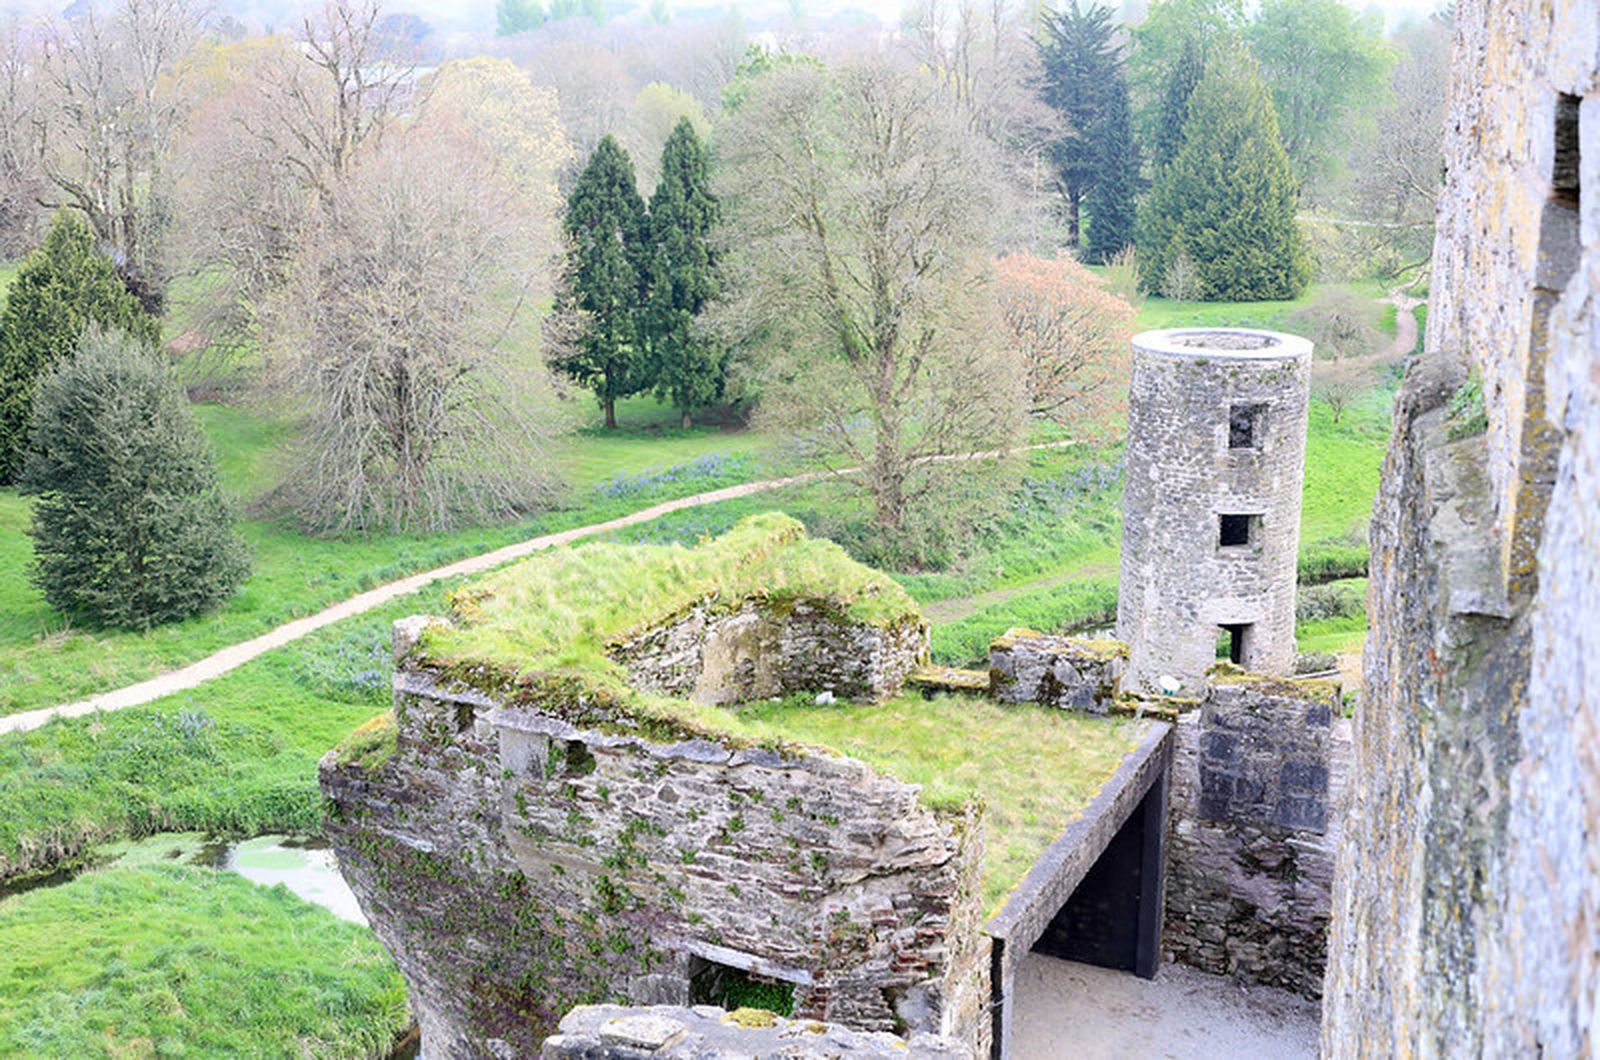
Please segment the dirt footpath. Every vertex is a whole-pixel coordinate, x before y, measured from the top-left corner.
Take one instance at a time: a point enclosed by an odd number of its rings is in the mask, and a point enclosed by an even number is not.
[[[1179,965],[1163,965],[1154,980],[1142,980],[1128,974],[1032,954],[1023,963],[1016,986],[1017,1024],[1014,1031],[1012,1055],[1021,1060],[1124,1058],[1190,1060],[1298,1060],[1318,1055],[1320,1004],[1282,990],[1244,986]]]

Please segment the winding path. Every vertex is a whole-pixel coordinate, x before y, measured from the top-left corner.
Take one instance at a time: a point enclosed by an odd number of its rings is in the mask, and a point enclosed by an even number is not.
[[[651,520],[681,510],[757,494],[820,479],[832,474],[852,474],[860,469],[850,468],[836,472],[822,471],[731,486],[668,501],[611,520],[536,537],[393,581],[341,601],[313,614],[286,623],[253,638],[222,649],[195,662],[128,686],[75,702],[13,714],[0,719],[0,734],[30,731],[57,717],[74,717],[146,704],[160,697],[193,688],[229,672],[258,657],[338,621],[361,614],[419,590],[438,579],[480,573],[535,552]],[[1013,448],[931,458],[940,462],[989,459],[1018,452],[1061,447],[1075,443],[1060,441]]]

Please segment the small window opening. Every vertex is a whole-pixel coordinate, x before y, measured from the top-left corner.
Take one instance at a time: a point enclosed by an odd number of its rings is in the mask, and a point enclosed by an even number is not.
[[[1220,514],[1219,519],[1219,545],[1223,547],[1244,546],[1252,544],[1254,525],[1258,517],[1247,514]]]
[[[785,1017],[792,1015],[794,1007],[794,984],[773,979],[698,957],[692,957],[690,973],[690,999],[692,1004],[716,1005],[730,1011],[741,1008],[763,1009]]]
[[[552,742],[549,758],[549,775],[571,774],[584,775],[594,772],[596,768],[596,763],[593,755],[581,740],[563,740]]]
[[[1217,653],[1218,658],[1226,658],[1234,665],[1244,665],[1246,654],[1246,644],[1251,628],[1251,624],[1222,624]]]
[[[1575,209],[1579,206],[1581,189],[1580,156],[1580,96],[1559,94],[1556,105],[1554,139],[1554,158],[1552,174],[1552,198]]]
[[[1265,406],[1258,404],[1237,404],[1231,406],[1229,416],[1229,449],[1259,448]]]

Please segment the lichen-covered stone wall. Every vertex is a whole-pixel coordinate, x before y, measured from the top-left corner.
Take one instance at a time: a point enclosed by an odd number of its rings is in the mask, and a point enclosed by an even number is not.
[[[990,643],[989,691],[1001,703],[1032,703],[1093,713],[1106,713],[1116,700],[1128,653],[1127,646],[1119,641],[1095,640],[1040,634],[1030,630],[1013,629]]]
[[[1124,684],[1131,691],[1154,691],[1162,674],[1182,679],[1186,695],[1195,695],[1214,657],[1220,625],[1250,625],[1241,664],[1253,671],[1287,675],[1293,671],[1296,567],[1309,393],[1311,343],[1291,336],[1237,329],[1193,329],[1202,345],[1183,346],[1185,331],[1152,332],[1133,337],[1117,634],[1132,649]],[[1249,517],[1248,541],[1242,545],[1221,546],[1220,517],[1225,514]],[[1236,409],[1250,419],[1250,445],[1232,446],[1230,426]],[[1254,338],[1271,344],[1260,348],[1235,348],[1238,340]]]
[[[1337,869],[1323,1040],[1326,1055],[1588,1055],[1596,1050],[1600,986],[1600,640],[1600,313],[1600,8],[1588,0],[1463,0],[1455,6],[1455,57],[1426,354],[1407,374],[1374,515],[1365,690],[1356,716],[1351,808]],[[1487,431],[1472,433],[1469,372],[1481,382]]]
[[[409,663],[396,673],[396,752],[374,769],[325,757],[320,778],[330,806],[326,832],[373,928],[394,954],[409,987],[429,1055],[528,1055],[568,1008],[582,1002],[690,1003],[690,978],[709,963],[792,984],[797,1017],[830,1020],[865,1030],[928,1030],[987,1048],[988,953],[978,926],[982,838],[977,810],[939,815],[920,803],[916,787],[874,773],[854,760],[678,736],[633,718],[576,683],[533,684],[489,697],[421,664]]]
[[[732,611],[718,610],[703,601],[684,615],[610,646],[608,655],[627,666],[630,685],[709,704],[749,702],[794,690],[828,692],[850,700],[880,700],[898,694],[907,676],[927,654],[927,625],[909,621],[881,628],[850,621],[823,601],[802,599],[778,608],[766,601],[747,601]]]
[[[1176,726],[1170,791],[1164,947],[1170,959],[1247,982],[1272,984],[1311,997],[1320,996],[1325,965],[1334,854],[1338,832],[1338,815],[1331,813],[1345,775],[1349,750],[1349,724],[1337,716],[1339,693],[1325,682],[1275,681],[1238,677],[1207,685],[1201,709],[1182,715]]]

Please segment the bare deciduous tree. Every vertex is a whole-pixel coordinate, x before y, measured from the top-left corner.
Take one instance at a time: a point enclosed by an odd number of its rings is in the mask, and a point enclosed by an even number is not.
[[[19,257],[33,246],[41,234],[42,211],[38,202],[45,185],[42,154],[42,126],[37,120],[40,88],[36,71],[40,51],[34,28],[12,18],[0,27],[0,258]]]
[[[201,6],[198,0],[127,0],[107,19],[99,18],[90,4],[70,18],[54,23],[46,39],[43,67],[47,87],[42,106],[34,115],[44,133],[44,166],[56,193],[47,205],[80,209],[99,239],[112,253],[126,282],[150,312],[160,309],[167,283],[160,245],[171,214],[165,165],[184,111],[182,60],[198,38]]]
[[[1010,444],[1019,429],[1024,405],[1016,356],[997,341],[990,289],[990,243],[1001,204],[990,146],[950,109],[942,87],[927,74],[878,57],[840,63],[830,70],[805,63],[780,67],[760,76],[749,97],[718,134],[726,179],[720,193],[730,209],[734,301],[722,308],[724,328],[757,341],[765,362],[764,409],[783,426],[810,442],[826,467],[860,466],[878,529],[891,540],[904,532],[911,508],[955,476],[973,476],[975,468],[947,458]]]
[[[535,359],[510,349],[502,339],[535,274],[514,190],[499,181],[477,138],[441,119],[419,123],[364,150],[332,190],[325,209],[314,212],[270,321],[276,380],[308,418],[303,462],[280,491],[309,525],[323,530],[364,532],[376,528],[439,529],[467,520],[502,517],[528,510],[547,498],[552,486],[545,449],[555,427],[544,399],[547,383]]]

